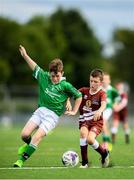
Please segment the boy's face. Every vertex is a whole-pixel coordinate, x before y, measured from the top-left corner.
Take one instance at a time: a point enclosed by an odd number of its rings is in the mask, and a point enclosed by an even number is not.
[[[120,94],[124,92],[124,87],[123,83],[117,83],[115,86],[117,90],[118,90]]]
[[[51,81],[55,84],[59,83],[61,79],[62,75],[63,77],[63,72],[59,72],[55,73],[56,72],[50,72]]]
[[[95,92],[95,91],[99,90],[98,89],[102,84],[102,82],[101,82],[99,77],[94,77],[90,76],[90,89]]]

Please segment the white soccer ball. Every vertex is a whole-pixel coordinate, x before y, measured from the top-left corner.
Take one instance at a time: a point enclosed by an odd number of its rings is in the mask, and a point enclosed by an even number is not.
[[[62,163],[66,166],[72,166],[72,167],[76,166],[79,162],[79,155],[74,151],[66,151],[62,156]]]

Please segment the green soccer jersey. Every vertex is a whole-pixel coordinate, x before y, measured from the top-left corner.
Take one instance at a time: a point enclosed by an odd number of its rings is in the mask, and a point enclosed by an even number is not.
[[[118,92],[115,88],[110,85],[109,85],[107,89],[106,88],[107,100],[107,104],[106,108],[112,108],[114,103],[117,102],[121,101],[120,100],[120,96]]]
[[[38,106],[41,107],[45,107],[53,111],[59,116],[63,114],[64,110],[64,105],[68,97],[74,97],[75,99],[78,98],[82,96],[81,93],[68,82],[67,82],[64,77],[59,83],[55,84],[53,84],[50,78],[50,76],[49,72],[44,71],[37,65],[34,70],[33,72],[33,76],[38,80],[39,88],[39,93]]]

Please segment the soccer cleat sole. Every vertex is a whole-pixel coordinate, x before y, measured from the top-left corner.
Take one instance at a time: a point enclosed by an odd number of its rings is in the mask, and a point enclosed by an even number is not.
[[[13,165],[13,167],[17,167],[20,168],[24,165],[23,164],[22,160],[17,160]]]
[[[17,164],[14,164],[13,167],[19,167],[20,168]]]

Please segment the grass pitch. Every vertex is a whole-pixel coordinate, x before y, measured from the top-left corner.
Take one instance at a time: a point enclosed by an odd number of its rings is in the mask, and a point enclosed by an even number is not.
[[[113,151],[111,153],[111,162],[112,166],[108,168],[101,168],[100,155],[96,152],[89,146],[88,151],[89,160],[91,161],[91,167],[84,169],[79,168],[80,163],[77,167],[71,168],[67,168],[62,165],[61,158],[63,153],[68,150],[75,150],[80,156],[79,141],[79,132],[78,127],[72,124],[72,126],[68,125],[68,124],[63,127],[63,124],[60,124],[51,134],[44,138],[44,139],[39,146],[37,150],[27,162],[26,161],[23,168],[13,168],[13,164],[17,159],[17,151],[19,146],[23,144],[20,138],[21,127],[15,127],[11,129],[5,129],[1,127],[0,130],[0,148],[1,146],[0,155],[0,178],[3,179],[133,179],[134,177],[134,133],[131,129],[131,144],[126,145],[124,141],[124,135],[122,129],[118,134],[116,143],[113,147]],[[101,137],[102,136],[98,137],[98,141],[101,142]]]

